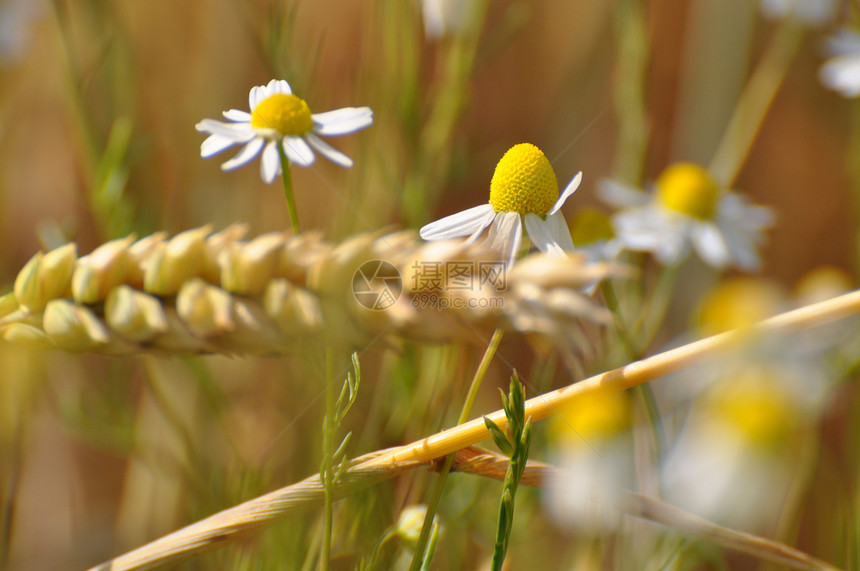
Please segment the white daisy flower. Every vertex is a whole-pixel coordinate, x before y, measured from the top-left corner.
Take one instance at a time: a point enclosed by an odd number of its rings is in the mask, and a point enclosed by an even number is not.
[[[860,34],[850,29],[841,29],[836,36],[828,39],[826,46],[832,58],[825,62],[819,72],[819,77],[822,83],[829,88],[839,92],[842,96],[850,98],[860,96]]]
[[[544,492],[545,506],[553,519],[562,526],[583,533],[618,532],[623,518],[617,506],[624,490],[635,486],[632,441],[633,408],[629,395],[625,391],[598,395],[584,395],[565,406],[551,420],[549,427],[552,461],[560,469],[550,472]]]
[[[305,167],[312,165],[315,160],[314,149],[336,164],[349,169],[353,163],[351,159],[325,142],[319,136],[335,136],[349,134],[370,126],[373,121],[373,111],[368,107],[349,107],[327,112],[312,114],[306,102],[293,94],[290,86],[286,80],[272,80],[265,86],[254,86],[249,93],[249,112],[233,109],[222,113],[229,123],[206,118],[195,126],[198,132],[208,133],[209,137],[201,144],[201,157],[207,158],[219,153],[234,145],[245,145],[240,152],[221,165],[222,170],[231,170],[247,164],[262,151],[261,178],[267,183],[272,183],[281,170],[278,143],[282,142],[284,151],[290,162]]]
[[[582,173],[578,173],[559,196],[556,175],[544,153],[534,145],[522,142],[508,150],[497,165],[491,183],[489,203],[462,211],[421,227],[420,236],[426,240],[442,240],[469,236],[468,242],[472,242],[489,226],[489,244],[491,248],[503,253],[509,266],[513,264],[520,249],[524,224],[530,240],[540,251],[563,256],[574,248],[570,233],[560,210],[567,198],[574,193],[581,181]]]
[[[793,473],[792,453],[797,453],[801,433],[814,427],[816,416],[801,388],[808,382],[795,372],[776,366],[762,366],[747,362],[741,369],[724,378],[712,379],[712,383],[691,405],[690,409],[681,411],[685,418],[682,431],[678,434],[661,467],[662,495],[672,504],[723,525],[745,530],[754,530],[774,523],[783,509]]]
[[[748,271],[758,271],[761,261],[757,250],[764,240],[764,230],[773,224],[773,214],[769,208],[750,204],[746,198],[720,188],[715,179],[702,167],[689,163],[677,163],[667,168],[656,181],[654,192],[650,193],[610,180],[601,181],[599,192],[603,200],[621,210],[613,216],[612,222],[618,236],[628,250],[652,252],[663,265],[675,265],[685,258],[692,247],[707,264],[717,268],[731,266]]]
[[[761,11],[764,16],[772,19],[788,17],[792,17],[809,25],[816,26],[827,23],[834,15],[839,3],[835,0],[761,0]]]

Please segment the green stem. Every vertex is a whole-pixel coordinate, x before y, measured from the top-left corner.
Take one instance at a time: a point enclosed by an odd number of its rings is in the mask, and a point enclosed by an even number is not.
[[[727,186],[731,186],[735,180],[761,126],[769,108],[786,75],[787,70],[799,47],[803,36],[803,27],[791,18],[784,18],[779,25],[760,62],[744,89],[717,150],[714,155],[709,169],[718,180]]]
[[[632,334],[626,324],[620,310],[620,305],[612,281],[608,279],[602,283],[602,290],[607,306],[613,314],[616,327],[619,336],[627,351],[627,361],[632,362],[642,358],[642,352],[637,348],[637,344]],[[657,450],[658,457],[666,446],[665,428],[664,428],[655,396],[650,384],[645,384],[637,387],[637,392],[645,408]],[[671,271],[665,270],[664,275]]]
[[[328,571],[331,552],[333,517],[333,495],[334,487],[332,463],[334,433],[336,429],[333,369],[333,350],[329,347],[326,352],[326,376],[325,405],[326,409],[324,422],[323,449],[323,468],[321,472],[324,482],[324,523],[323,546],[320,564],[320,568],[324,571]]]
[[[433,522],[444,488],[446,480],[454,461],[454,455],[450,454],[446,457],[432,496],[428,506],[421,532],[411,564],[410,571],[420,571],[431,530],[433,526]],[[503,330],[496,329],[491,339],[474,377],[459,417],[457,424],[462,424],[468,420],[480,386],[503,336]]]
[[[636,360],[641,356],[635,340],[632,334],[626,324],[620,309],[620,305],[612,280],[606,280],[601,283],[601,288],[607,307],[614,316],[615,327],[619,337],[627,352],[629,360]]]
[[[630,184],[639,185],[647,152],[648,126],[644,89],[649,57],[649,41],[643,6],[640,0],[623,0],[618,5],[615,24],[618,55],[616,61],[616,85],[614,105],[619,125],[617,149],[612,171],[618,179]]]
[[[641,322],[637,328],[641,333],[643,352],[650,346],[659,331],[667,312],[680,269],[680,264],[663,268],[652,293],[644,305],[647,309],[640,318]]]
[[[293,189],[291,177],[290,163],[285,152],[282,139],[277,145],[282,169],[282,181],[292,230],[294,235],[300,234],[300,229]]]

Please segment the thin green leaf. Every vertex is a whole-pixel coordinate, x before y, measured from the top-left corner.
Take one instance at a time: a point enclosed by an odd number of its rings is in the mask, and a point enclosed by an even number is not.
[[[491,420],[487,417],[483,417],[485,425],[489,431],[495,443],[502,453],[509,457],[513,453],[514,449],[505,433]]]

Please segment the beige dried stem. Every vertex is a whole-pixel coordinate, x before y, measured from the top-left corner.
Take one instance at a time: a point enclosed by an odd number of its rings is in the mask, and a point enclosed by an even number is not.
[[[703,339],[589,378],[555,391],[532,398],[526,402],[526,414],[536,421],[554,415],[577,397],[619,391],[636,386],[718,355],[744,339],[752,332],[763,335],[796,331],[818,326],[860,313],[860,291],[854,291],[835,298],[778,315],[747,329],[731,331]],[[94,568],[103,571],[112,570],[151,569],[222,546],[263,528],[280,519],[322,505],[324,490],[316,474],[302,481],[218,513]],[[337,485],[336,496],[343,497],[354,491],[393,477],[402,472],[479,443],[490,436],[481,417],[407,445],[366,455],[354,460]],[[786,550],[795,551],[783,545],[718,527],[697,518],[684,518],[676,508],[640,501],[641,496],[633,496],[627,508],[637,515],[660,521],[733,548],[740,548],[761,558],[791,557]],[[796,569],[833,568],[804,556],[796,560]],[[500,410],[486,416],[505,430],[504,412]]]

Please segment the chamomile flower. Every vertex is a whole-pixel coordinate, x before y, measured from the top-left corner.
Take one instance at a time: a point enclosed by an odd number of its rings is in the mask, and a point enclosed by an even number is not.
[[[652,252],[663,265],[675,265],[685,258],[692,247],[707,264],[717,268],[731,266],[748,271],[758,271],[761,263],[757,249],[764,240],[764,230],[773,224],[772,211],[765,207],[750,204],[746,198],[721,188],[713,177],[702,167],[689,163],[677,163],[667,168],[656,181],[654,191],[650,193],[610,180],[602,181],[599,192],[605,202],[620,209],[613,217],[613,227],[627,250]]]
[[[664,497],[672,504],[720,524],[744,530],[756,530],[773,524],[783,509],[794,467],[802,450],[802,433],[813,428],[815,421],[802,392],[795,390],[808,381],[798,378],[797,372],[777,365],[747,364],[729,376],[717,379],[684,412],[685,420],[660,469]]]
[[[634,472],[631,431],[633,410],[629,395],[625,391],[600,395],[586,395],[573,401],[562,409],[551,421],[550,430],[552,461],[560,469],[549,474],[544,497],[546,506],[553,519],[562,526],[582,532],[607,532],[618,531],[622,516],[617,507],[623,491],[634,486]]]
[[[828,51],[832,57],[824,63],[819,72],[819,78],[825,86],[838,92],[843,96],[849,98],[860,96],[860,34],[850,29],[844,28],[839,31],[836,36],[828,39],[826,46]]]
[[[577,188],[581,181],[581,172],[577,174],[560,195],[557,180],[553,169],[543,152],[534,145],[522,142],[508,150],[497,165],[491,183],[489,203],[468,209],[433,222],[421,228],[420,235],[424,240],[442,240],[468,236],[468,242],[472,242],[489,226],[489,247],[504,254],[508,265],[512,265],[520,248],[524,224],[529,237],[534,245],[543,252],[563,256],[565,251],[572,251],[574,246],[568,228],[560,210],[567,199]]]
[[[201,144],[201,156],[206,159],[235,145],[245,145],[236,155],[221,165],[222,170],[231,170],[247,164],[262,152],[261,167],[261,178],[267,183],[272,183],[281,170],[278,144],[282,142],[284,152],[290,162],[305,167],[312,165],[315,160],[314,150],[341,167],[350,168],[353,163],[350,158],[324,141],[320,136],[335,136],[349,134],[370,126],[373,121],[373,113],[369,107],[348,107],[322,113],[312,113],[307,102],[293,94],[288,81],[272,79],[266,86],[254,86],[249,93],[249,112],[233,109],[222,113],[229,123],[206,118],[195,126],[198,132],[208,133],[209,137]]]

